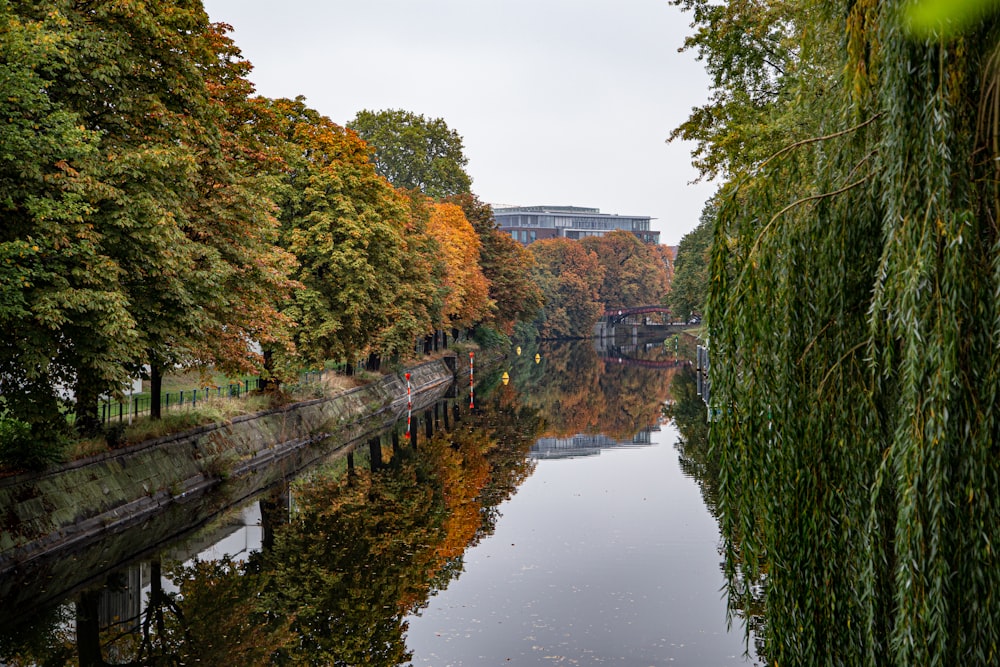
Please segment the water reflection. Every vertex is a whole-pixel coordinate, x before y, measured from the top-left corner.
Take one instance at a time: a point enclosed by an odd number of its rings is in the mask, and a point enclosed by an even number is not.
[[[672,381],[671,392],[674,400],[665,412],[674,422],[680,434],[675,447],[679,454],[679,463],[684,473],[697,481],[705,505],[711,514],[718,519],[720,513],[719,498],[720,469],[717,457],[711,455],[709,448],[709,426],[707,418],[707,408],[698,390],[698,377],[694,368],[686,367],[675,374]],[[726,587],[728,612],[734,625],[746,629],[747,643],[752,655],[764,657],[765,653],[763,640],[765,619],[764,612],[763,581],[750,586],[730,585]],[[734,542],[734,536],[726,535],[724,539]],[[750,590],[750,595],[740,594],[744,590]],[[736,544],[733,549],[738,553],[739,548]]]
[[[620,442],[627,442],[661,419],[663,402],[670,400],[670,383],[677,369],[689,365],[690,361],[663,352],[663,342],[608,350],[602,355],[592,344],[571,342],[529,346],[511,364],[510,385],[521,389],[524,402],[545,416],[545,437],[570,438],[581,434],[602,435]],[[533,359],[537,353],[540,358],[538,363]]]
[[[466,398],[447,401],[410,416],[409,440],[403,427],[367,441],[215,526],[157,555],[114,572],[99,585],[80,591],[63,603],[24,620],[5,622],[0,633],[0,663],[12,665],[280,664],[393,665],[407,661],[405,616],[421,607],[433,590],[441,590],[463,570],[462,556],[466,548],[494,530],[498,507],[531,472],[533,464],[526,454],[540,428],[536,410],[520,405],[514,393],[500,389],[470,408]]]
[[[28,618],[4,620],[0,634],[0,665],[270,664],[367,665],[436,664],[434,655],[412,655],[423,639],[408,632],[432,601],[441,599],[459,576],[473,588],[485,577],[498,593],[513,595],[513,583],[491,578],[488,568],[465,573],[470,550],[496,532],[502,504],[512,512],[502,544],[493,544],[496,563],[508,558],[516,580],[537,597],[526,616],[538,634],[555,632],[584,643],[601,636],[607,656],[642,656],[643,664],[660,664],[671,655],[725,635],[724,619],[715,617],[718,585],[715,523],[691,515],[689,489],[671,480],[660,441],[673,437],[673,427],[664,426],[664,403],[680,429],[680,469],[698,481],[705,503],[714,514],[716,479],[704,443],[704,406],[694,413],[693,376],[675,356],[657,348],[609,350],[603,357],[589,344],[529,347],[489,374],[477,368],[474,387],[461,383],[451,399],[414,412],[395,429],[364,442],[191,537],[127,567]],[[566,497],[585,504],[576,506],[554,497],[582,522],[576,531],[565,518],[548,526],[539,508],[552,503],[554,486],[576,484]],[[575,474],[553,473],[532,477],[533,487],[524,484],[539,465],[577,466]],[[572,607],[546,601],[558,587],[568,587]],[[606,451],[607,455],[556,463],[546,458]],[[626,574],[628,579],[601,581],[575,571]],[[702,572],[698,577],[674,573],[693,564]],[[653,640],[643,634],[652,623],[664,626]],[[586,659],[591,649],[579,647],[562,651]],[[637,447],[656,455],[645,460],[629,456]],[[687,644],[667,639],[673,634],[693,637]],[[541,534],[545,536],[534,556],[528,549]],[[481,664],[475,654],[454,664]],[[503,504],[519,491],[520,505]],[[733,656],[736,652],[718,647],[715,655]],[[663,553],[681,559],[667,566]],[[483,641],[506,642],[501,633]],[[608,594],[601,585],[618,585]],[[566,560],[566,547],[577,559]]]

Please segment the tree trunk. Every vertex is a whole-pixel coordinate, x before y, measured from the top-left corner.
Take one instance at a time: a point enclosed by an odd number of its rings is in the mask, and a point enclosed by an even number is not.
[[[274,356],[273,349],[266,347],[262,349],[263,363],[263,372],[262,377],[263,381],[263,385],[262,389],[267,392],[277,392],[280,388],[280,381],[277,377],[274,371]]]
[[[160,364],[151,362],[150,365],[150,418],[154,420],[161,420],[162,377],[162,370]]]
[[[99,611],[100,597],[100,591],[86,591],[81,593],[79,599],[76,603],[76,631],[78,658],[80,667],[103,667],[108,664],[103,658],[100,639]]]
[[[75,423],[78,432],[85,437],[91,437],[98,434],[102,428],[98,413],[98,407],[100,384],[88,369],[78,369],[77,374],[75,411],[76,415]]]

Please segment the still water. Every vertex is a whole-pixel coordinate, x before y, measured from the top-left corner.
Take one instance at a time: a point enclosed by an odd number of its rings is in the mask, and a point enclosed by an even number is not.
[[[420,420],[346,451],[200,530],[68,593],[62,601],[24,614],[0,609],[0,665],[204,664],[413,665],[746,665],[756,661],[745,656],[744,630],[737,617],[728,631],[710,467],[705,461],[703,411],[692,391],[693,372],[662,343],[610,352],[602,358],[590,342],[527,350],[434,408]],[[54,583],[25,581],[23,585],[53,587]]]

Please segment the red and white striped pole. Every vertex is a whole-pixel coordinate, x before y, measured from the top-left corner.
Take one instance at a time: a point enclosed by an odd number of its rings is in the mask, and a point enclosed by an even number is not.
[[[409,440],[411,436],[412,399],[411,396],[411,375],[408,371],[405,375],[407,386],[407,401],[408,405],[407,424],[407,429],[404,437]]]
[[[470,393],[470,409],[474,409],[474,352],[470,350],[469,355],[469,371]]]

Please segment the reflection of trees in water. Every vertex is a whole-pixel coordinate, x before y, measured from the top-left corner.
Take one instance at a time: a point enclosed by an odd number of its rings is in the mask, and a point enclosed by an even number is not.
[[[407,661],[405,616],[423,606],[434,591],[442,589],[462,572],[464,550],[494,530],[498,505],[510,496],[534,468],[526,453],[540,432],[537,412],[520,404],[512,388],[500,388],[472,410],[447,411],[448,418],[458,417],[449,433],[442,430],[444,411],[438,411],[434,436],[426,439],[423,421],[418,446],[392,446],[391,436],[356,450],[350,473],[347,465],[330,465],[295,486],[295,511],[288,521],[287,501],[263,502],[264,548],[241,563],[229,558],[174,566],[163,572],[179,590],[175,595],[163,590],[158,566],[150,572],[151,590],[140,616],[128,623],[109,622],[100,608],[100,589],[79,594],[71,618],[54,619],[32,637],[7,637],[0,646],[0,661],[7,664],[84,665],[277,664],[394,665]]]
[[[551,419],[544,435],[555,437],[567,437],[577,434],[603,434],[618,440],[629,440],[634,434],[658,422],[663,402],[669,398],[670,380],[675,370],[618,365],[600,358],[590,341],[547,344],[539,348],[530,347],[514,360],[511,376],[513,385],[531,388],[525,400]],[[542,359],[536,364],[533,357],[536,351]]]
[[[718,457],[712,455],[709,445],[709,426],[707,420],[707,408],[697,390],[696,371],[692,368],[680,368],[672,378],[671,391],[674,402],[664,410],[665,414],[674,421],[679,433],[679,438],[675,446],[679,454],[679,461],[682,471],[697,482],[706,506],[711,514],[718,520],[725,508],[720,506],[719,498],[720,470]],[[727,594],[728,612],[732,618],[740,619],[747,631],[747,640],[754,642],[757,655],[763,657],[765,653],[764,576],[754,582],[745,582],[743,569],[737,559],[733,574],[726,588]],[[723,535],[725,547],[738,556],[741,550],[739,536]],[[721,563],[719,568],[725,571],[725,564]]]

